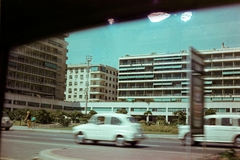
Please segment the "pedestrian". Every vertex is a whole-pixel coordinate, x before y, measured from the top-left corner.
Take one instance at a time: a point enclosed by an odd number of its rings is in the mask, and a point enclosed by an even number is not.
[[[27,113],[26,117],[24,121],[27,122],[27,127],[30,128],[31,128],[31,115],[30,111],[27,111]]]
[[[32,127],[33,129],[35,127],[36,117],[33,116],[31,119],[31,120],[32,125],[31,123]]]

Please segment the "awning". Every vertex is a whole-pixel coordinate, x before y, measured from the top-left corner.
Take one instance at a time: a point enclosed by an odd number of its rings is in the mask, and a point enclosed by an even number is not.
[[[212,84],[212,81],[204,81],[204,84]]]

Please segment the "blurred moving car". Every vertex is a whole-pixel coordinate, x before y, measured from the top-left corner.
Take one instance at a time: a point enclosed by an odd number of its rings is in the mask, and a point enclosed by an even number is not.
[[[99,141],[109,141],[114,142],[118,146],[123,146],[127,143],[129,143],[133,146],[140,142],[142,140],[146,138],[143,133],[141,127],[141,126],[135,118],[131,116],[124,114],[120,114],[115,113],[111,114],[96,114],[91,117],[87,124],[83,124],[73,127],[73,132],[76,144],[77,143],[83,143],[87,140],[91,140],[92,142],[96,143]]]
[[[2,114],[1,127],[1,128],[5,128],[5,130],[9,130],[10,128],[10,126],[11,128],[13,124],[10,119],[8,115],[4,112]]]
[[[240,115],[227,114],[223,114],[221,115],[218,114],[214,115],[208,115],[204,117],[204,135],[197,135],[191,136],[190,131],[190,126],[188,125],[182,125],[178,126],[178,139],[182,140],[183,144],[186,145],[196,145],[201,142],[208,142],[206,143],[212,142],[232,144],[236,146],[236,147],[240,147]]]

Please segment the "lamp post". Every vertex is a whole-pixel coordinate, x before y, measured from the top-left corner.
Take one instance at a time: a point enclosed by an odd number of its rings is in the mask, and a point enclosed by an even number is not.
[[[85,116],[87,114],[87,110],[88,100],[89,84],[89,80],[90,66],[89,65],[92,59],[92,56],[88,55],[86,56],[87,66],[87,71],[86,69],[87,73],[86,78],[87,78],[86,82],[86,86],[85,93],[86,94],[85,97],[86,101],[85,110]]]

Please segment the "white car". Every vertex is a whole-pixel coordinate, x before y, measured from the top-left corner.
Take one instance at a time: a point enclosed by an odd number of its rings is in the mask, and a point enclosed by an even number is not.
[[[127,143],[129,143],[133,146],[137,144],[137,143],[146,138],[143,133],[141,127],[141,126],[135,118],[131,116],[125,114],[121,114],[114,113],[110,114],[96,114],[91,117],[87,124],[83,124],[73,127],[73,131],[74,137],[76,143],[83,143],[87,140],[91,140],[92,142],[96,143],[99,141],[107,141],[114,142],[118,146],[123,146]]]
[[[205,142],[210,143],[208,142],[219,143],[233,144],[237,147],[240,147],[240,115],[232,114],[226,114],[218,115],[220,114],[216,114],[214,115],[209,115],[204,117],[204,134],[202,135],[197,135],[191,136],[190,133],[190,126],[188,125],[182,125],[178,126],[178,139],[182,140],[183,144],[186,145],[196,145],[201,142]]]
[[[13,126],[13,124],[10,119],[8,115],[4,112],[2,113],[1,128],[5,128],[6,132],[7,131]]]

